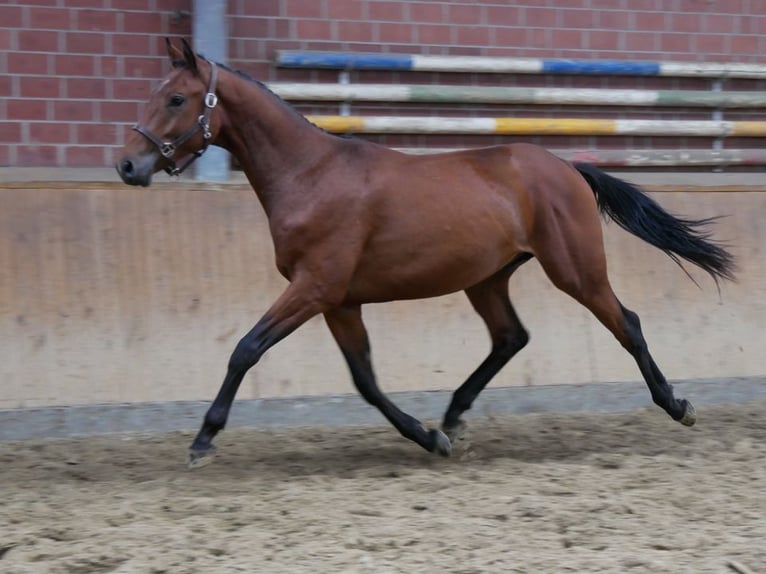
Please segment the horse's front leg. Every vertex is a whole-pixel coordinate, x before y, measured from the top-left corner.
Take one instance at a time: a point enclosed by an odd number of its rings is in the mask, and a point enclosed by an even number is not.
[[[362,319],[360,306],[354,305],[334,308],[325,312],[325,319],[348,364],[355,386],[366,401],[377,408],[403,436],[415,442],[428,451],[447,456],[451,453],[451,442],[441,430],[425,428],[420,421],[402,411],[386,397],[377,385],[371,362],[369,341]]]
[[[218,393],[206,414],[202,426],[190,448],[188,463],[190,468],[203,466],[211,462],[216,450],[212,443],[213,438],[225,425],[237,391],[247,371],[254,366],[268,349],[312,317],[323,312],[331,305],[326,299],[324,290],[316,288],[317,283],[307,277],[293,281],[273,305],[251,330],[240,340],[231,356],[224,381]]]

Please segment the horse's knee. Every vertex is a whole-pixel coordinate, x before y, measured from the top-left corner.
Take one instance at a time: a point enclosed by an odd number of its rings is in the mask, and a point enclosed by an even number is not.
[[[228,367],[231,372],[245,372],[257,363],[262,353],[261,346],[255,337],[247,336],[240,340],[231,355],[229,360]]]
[[[493,352],[505,359],[508,360],[512,357],[527,345],[530,339],[528,331],[524,327],[518,326],[517,328],[506,330],[496,337],[493,343]]]
[[[624,347],[635,357],[639,356],[648,348],[642,332],[640,319],[637,314],[621,305],[620,305],[623,317],[623,323],[624,341],[621,341]]]

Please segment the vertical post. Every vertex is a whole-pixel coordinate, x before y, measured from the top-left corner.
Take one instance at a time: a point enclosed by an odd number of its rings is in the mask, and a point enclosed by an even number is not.
[[[723,81],[719,78],[713,81],[711,88],[713,92],[722,92]],[[716,108],[712,114],[712,119],[715,121],[723,121],[723,112],[721,108]],[[713,150],[717,152],[723,149],[723,140],[719,137],[713,141]],[[719,165],[712,170],[715,172],[720,172],[724,169]]]
[[[226,0],[193,0],[193,48],[210,60],[226,63],[227,57],[228,31],[226,25]],[[198,159],[195,165],[195,179],[203,181],[227,181],[229,174],[229,154],[222,148],[211,145],[204,155]]]

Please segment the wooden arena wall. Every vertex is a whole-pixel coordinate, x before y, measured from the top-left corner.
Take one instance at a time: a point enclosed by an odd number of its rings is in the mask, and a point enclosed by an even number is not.
[[[272,246],[263,212],[252,192],[244,185],[220,191],[175,182],[147,190],[100,184],[0,186],[0,333],[0,408],[109,402],[209,400],[216,394],[234,345],[276,298],[286,284],[274,268]],[[766,244],[766,193],[701,193],[659,193],[654,196],[670,210],[695,217],[729,215],[716,225],[715,236],[730,242],[740,264],[739,283],[721,285],[720,294],[710,278],[691,269],[699,289],[666,256],[610,224],[605,228],[609,267],[614,288],[624,304],[639,313],[653,355],[670,380],[764,375],[763,326],[766,322],[766,272],[762,263]],[[454,389],[479,364],[490,348],[486,330],[462,293],[430,300],[371,305],[365,308],[377,372],[384,390]],[[520,269],[511,281],[510,293],[520,316],[532,335],[530,344],[492,383],[497,386],[641,380],[633,360],[589,313],[553,287],[533,260]],[[354,392],[345,365],[321,318],[314,319],[269,351],[246,378],[239,396],[249,398]]]
[[[452,0],[397,1],[386,0],[232,0],[227,3],[230,63],[264,80],[307,81],[334,80],[338,74],[328,71],[280,70],[272,65],[276,49],[333,50],[403,53],[605,59],[746,62],[762,63],[766,48],[766,7],[761,0],[553,0],[544,3],[533,0],[515,2]],[[0,166],[41,166],[96,167],[112,164],[125,135],[135,121],[151,87],[166,71],[164,36],[191,36],[192,0],[19,0],[0,4]],[[470,74],[365,73],[364,81],[478,84],[540,85],[555,87],[625,87],[671,89],[710,89],[710,81],[626,77],[620,78],[482,77]],[[653,147],[657,138],[630,138],[599,140],[584,136],[541,139],[540,143],[556,148],[593,145]],[[442,145],[484,143],[488,138],[452,137],[435,140]],[[763,80],[747,83],[727,82],[726,89],[766,89]],[[387,136],[376,139],[392,145],[420,144],[418,139]],[[691,138],[675,138],[672,145],[691,147],[710,144]],[[585,107],[578,112],[580,117],[619,113]],[[530,115],[531,109],[505,107],[514,116]],[[648,117],[675,118],[679,112],[653,112]],[[554,116],[561,111],[550,105],[544,113]],[[309,106],[302,106],[303,111],[317,111]],[[746,113],[732,119],[748,119]],[[399,113],[414,113],[402,107]]]

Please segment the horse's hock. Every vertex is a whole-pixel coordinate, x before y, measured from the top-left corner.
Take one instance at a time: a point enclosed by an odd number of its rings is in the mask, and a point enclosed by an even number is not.
[[[0,191],[0,250],[6,263],[0,270],[0,317],[8,334],[0,352],[3,387],[1,407],[35,406],[109,402],[208,400],[216,389],[232,347],[286,285],[274,268],[271,242],[262,210],[248,186],[233,185],[214,193],[193,184],[165,183],[154,193],[107,184],[5,185]],[[623,302],[639,313],[653,354],[671,380],[763,375],[761,331],[766,318],[763,258],[766,205],[763,192],[673,192],[654,195],[669,211],[699,217],[727,214],[716,226],[716,236],[730,243],[740,265],[737,283],[723,284],[720,293],[705,274],[692,271],[702,288],[698,289],[665,255],[610,224],[605,227],[611,282]],[[493,386],[561,384],[596,381],[640,380],[633,360],[586,310],[553,287],[533,260],[515,274],[510,284],[514,303],[531,336],[531,342],[495,380]],[[365,315],[375,347],[374,361],[385,390],[454,389],[486,354],[489,345],[485,328],[462,293],[441,298],[365,307]],[[269,352],[247,378],[239,397],[251,398],[352,392],[345,365],[321,318],[315,318]]]

